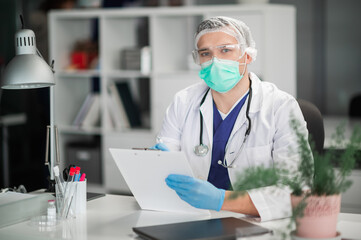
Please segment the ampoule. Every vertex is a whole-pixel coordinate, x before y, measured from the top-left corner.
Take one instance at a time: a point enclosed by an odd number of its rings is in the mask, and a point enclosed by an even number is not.
[[[47,215],[48,222],[49,221],[55,221],[56,219],[56,213],[55,200],[48,200]]]

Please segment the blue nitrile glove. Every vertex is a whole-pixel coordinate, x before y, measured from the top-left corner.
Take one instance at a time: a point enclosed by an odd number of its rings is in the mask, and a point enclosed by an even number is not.
[[[225,190],[216,188],[216,187],[207,181],[202,180],[194,178],[189,176],[174,174],[170,174],[165,180],[168,186],[174,190],[175,190],[179,197],[194,207],[199,208],[220,211],[224,201],[225,195]]]
[[[169,148],[163,143],[158,143],[153,146],[149,148],[151,149],[165,151],[169,151]]]

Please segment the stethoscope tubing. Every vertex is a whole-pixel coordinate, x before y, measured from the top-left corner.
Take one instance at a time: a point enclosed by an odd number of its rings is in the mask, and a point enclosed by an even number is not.
[[[226,165],[226,159],[224,156],[223,162],[219,159],[218,164],[226,168],[232,168],[234,167],[233,162],[238,158],[240,154],[243,150],[245,143],[250,133],[251,129],[251,120],[249,116],[249,111],[252,98],[252,82],[250,78],[249,80],[250,82],[248,99],[246,111],[246,116],[248,123],[247,129],[246,130],[244,139],[242,143],[241,147],[236,156],[231,163],[232,164]],[[203,146],[203,117],[201,111],[200,112],[200,137],[199,142],[200,142],[198,146]],[[200,107],[202,106],[210,89],[211,88],[208,88],[203,97],[200,103]],[[225,154],[227,153],[228,147],[228,142],[227,144]],[[195,154],[198,155],[196,151],[195,150]],[[196,149],[197,145],[195,148]]]
[[[203,144],[203,138],[202,140],[203,136],[203,116],[200,110],[200,142],[199,140],[201,147]],[[203,97],[201,101],[200,106],[200,108],[203,104],[210,89],[211,88],[208,88]]]

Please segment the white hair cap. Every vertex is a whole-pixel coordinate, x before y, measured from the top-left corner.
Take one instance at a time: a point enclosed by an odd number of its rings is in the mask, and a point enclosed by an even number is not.
[[[197,49],[199,40],[204,34],[212,32],[223,32],[232,36],[236,38],[241,47],[242,55],[246,52],[250,56],[252,57],[252,61],[256,60],[257,53],[257,49],[255,47],[255,43],[251,34],[249,27],[243,22],[237,19],[232,18],[228,17],[219,16],[217,17],[213,17],[203,20],[199,25],[196,32],[195,37],[195,48]]]

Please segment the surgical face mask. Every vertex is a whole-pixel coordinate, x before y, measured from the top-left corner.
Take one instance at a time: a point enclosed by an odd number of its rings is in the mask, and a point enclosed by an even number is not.
[[[199,73],[200,78],[204,80],[209,87],[214,90],[221,93],[225,93],[232,89],[244,76],[245,67],[241,76],[239,69],[239,65],[246,65],[246,63],[239,63],[238,61],[234,61],[230,60],[220,59],[213,57],[213,59],[202,64],[201,65],[202,69]],[[245,60],[246,62],[246,57]]]

